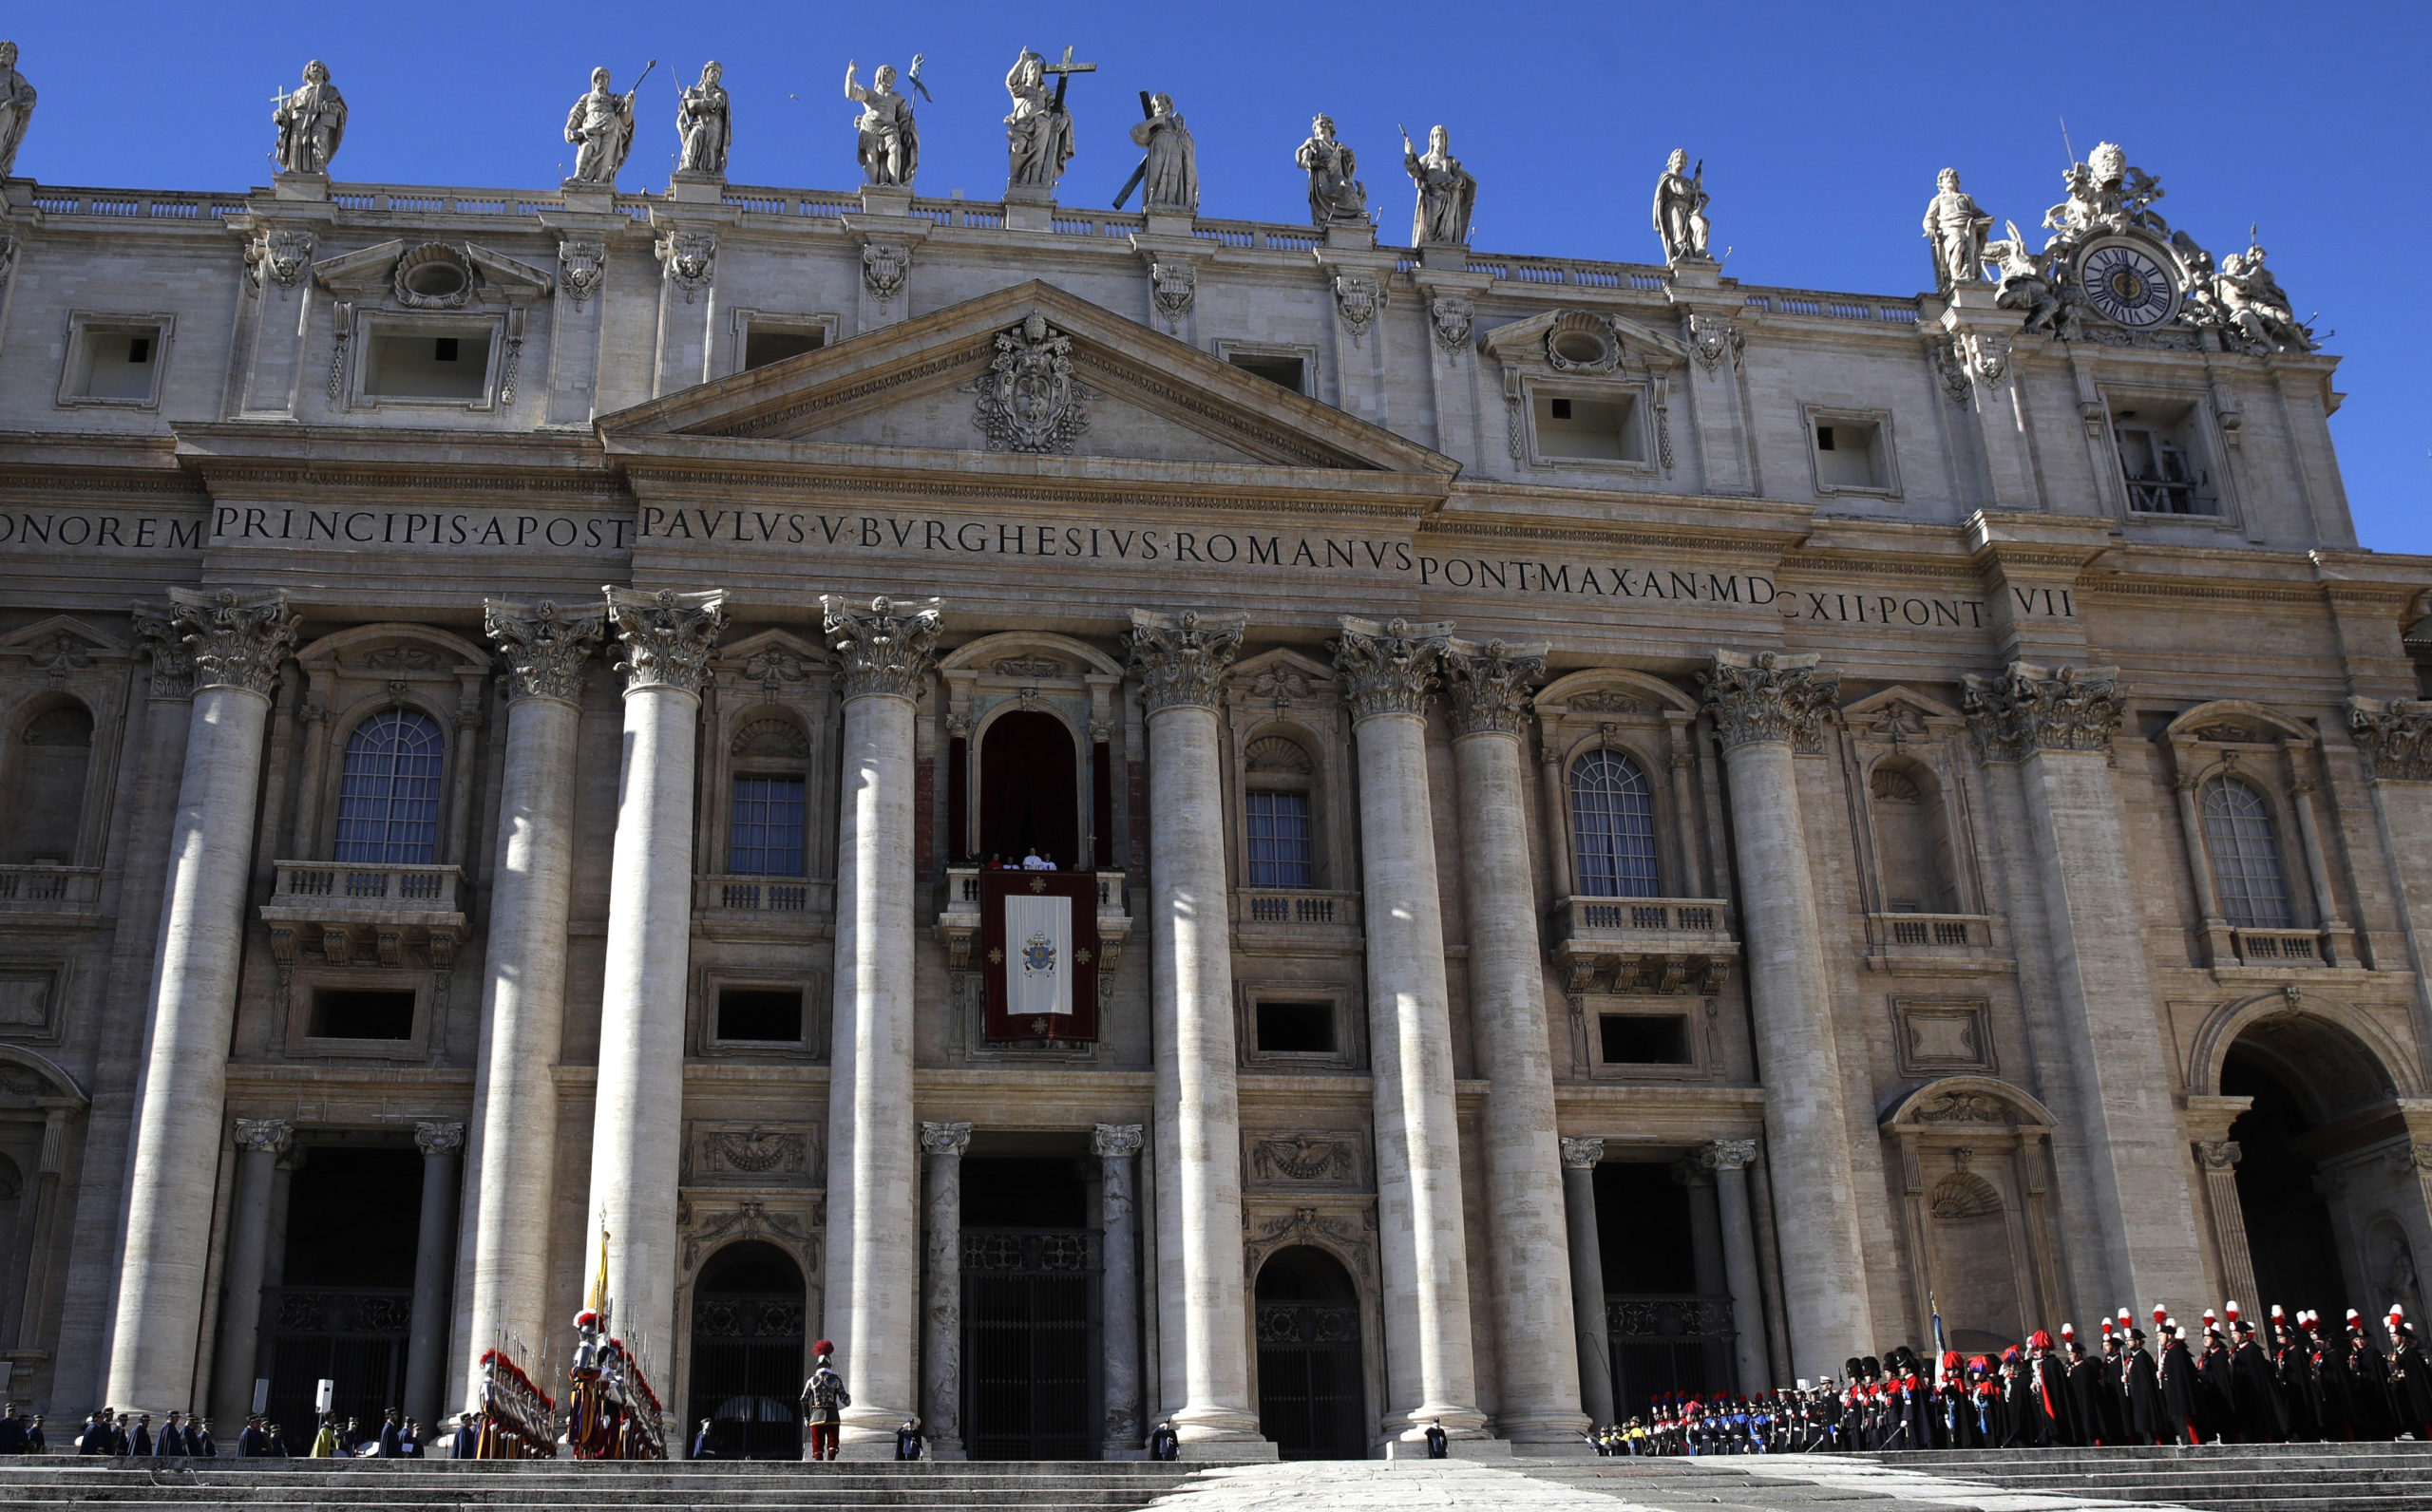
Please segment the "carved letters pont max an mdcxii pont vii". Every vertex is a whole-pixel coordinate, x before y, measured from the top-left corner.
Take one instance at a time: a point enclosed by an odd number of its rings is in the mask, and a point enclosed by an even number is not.
[[[705,65],[558,79],[537,141],[499,143],[494,191],[349,180],[363,142],[407,127],[342,96],[347,59],[313,61],[260,123],[270,181],[245,193],[47,182],[48,134],[89,128],[0,55],[0,1354],[36,1410],[247,1411],[304,1420],[332,1330],[378,1346],[340,1371],[341,1403],[437,1420],[475,1401],[501,1359],[542,1373],[597,1290],[674,1422],[710,1418],[722,1453],[769,1452],[750,1379],[798,1379],[824,1337],[851,1383],[845,1452],[877,1455],[916,1414],[944,1455],[1134,1456],[1168,1418],[1190,1457],[1410,1453],[1438,1423],[1461,1454],[1557,1453],[1676,1379],[1754,1391],[1903,1342],[1993,1351],[2046,1319],[2237,1295],[2323,1310],[2416,1303],[2432,1193],[2432,563],[2358,548],[2329,432],[2337,369],[2256,246],[2209,252],[2244,206],[2179,199],[2108,142],[2069,166],[2048,210],[1981,202],[1949,169],[1881,234],[1905,293],[1818,292],[1726,276],[1736,166],[1661,141],[1615,147],[1655,235],[1601,261],[1472,247],[1495,149],[1403,132],[1402,180],[1313,98],[1258,160],[1309,205],[1293,224],[1221,218],[1240,187],[1201,171],[1210,117],[1058,44],[1004,73],[1002,196],[928,194],[924,59],[845,66],[816,149],[842,187],[736,184],[728,166],[783,110]],[[1052,1391],[1011,1416],[977,1339],[1050,1305],[1070,1308]],[[1107,109],[1130,138],[1113,164],[1076,152],[1075,115]]]

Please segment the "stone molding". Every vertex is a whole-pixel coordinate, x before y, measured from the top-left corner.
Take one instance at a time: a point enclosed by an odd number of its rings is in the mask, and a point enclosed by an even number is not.
[[[1442,681],[1450,700],[1454,734],[1502,733],[1521,737],[1533,718],[1532,690],[1545,671],[1546,643],[1511,647],[1499,639],[1479,644],[1455,638],[1449,641],[1441,661]]]
[[[1330,645],[1355,724],[1378,716],[1396,714],[1424,715],[1440,663],[1451,642],[1452,620],[1414,623],[1398,617],[1385,623],[1346,615],[1338,620],[1343,634]]]
[[[1821,720],[1837,696],[1840,674],[1817,670],[1819,655],[1764,652],[1752,654],[1719,649],[1714,652],[1711,670],[1700,676],[1705,703],[1726,750],[1752,744],[1781,743],[1805,753],[1820,749]]]
[[[973,1125],[968,1122],[924,1122],[920,1125],[920,1142],[923,1155],[946,1155],[961,1157],[967,1149]]]
[[[2206,1140],[2195,1142],[2194,1147],[2195,1156],[2200,1166],[2208,1170],[2225,1171],[2233,1168],[2242,1158],[2242,1147],[2238,1142],[2230,1140]]]
[[[1709,1171],[1740,1170],[1755,1162],[1758,1150],[1758,1142],[1753,1139],[1714,1140],[1698,1152],[1699,1164]]]
[[[545,600],[530,605],[485,597],[484,604],[484,632],[498,646],[506,665],[510,699],[540,697],[578,704],[586,663],[605,634],[605,608],[566,609]]]
[[[941,600],[874,597],[864,604],[830,594],[822,597],[824,630],[840,661],[844,698],[891,696],[916,701],[924,691],[934,669],[934,652],[940,629]]]
[[[2116,667],[2052,668],[2020,660],[1997,675],[1967,674],[1963,709],[1990,760],[2017,761],[2033,751],[2110,753],[2112,738],[2124,718],[2124,701],[2118,684]]]
[[[1236,656],[1247,623],[1245,614],[1203,615],[1193,610],[1172,614],[1134,608],[1130,616],[1130,669],[1141,685],[1140,697],[1145,712],[1150,715],[1180,705],[1215,709],[1225,678]]]
[[[2384,701],[2353,696],[2349,701],[2350,735],[2365,755],[2368,773],[2373,781],[2432,781],[2432,701],[2402,699]]]
[[[415,1127],[415,1139],[418,1149],[426,1157],[461,1154],[465,1146],[466,1125],[462,1121],[417,1121]]]
[[[1122,1158],[1138,1154],[1144,1146],[1145,1130],[1142,1125],[1118,1125],[1097,1124],[1092,1126],[1092,1152],[1101,1158]]]
[[[698,695],[709,677],[709,664],[725,623],[724,590],[686,593],[609,588],[606,592],[606,614],[621,644],[614,668],[625,677],[627,692],[654,687],[667,687]]]
[[[276,1119],[239,1119],[235,1120],[234,1143],[239,1151],[284,1155],[292,1148],[294,1126],[292,1122]]]
[[[2386,1152],[2386,1162],[2391,1172],[2403,1175],[2411,1170],[2432,1171],[2432,1143],[2409,1143]]]
[[[1597,1136],[1578,1137],[1563,1136],[1559,1140],[1562,1163],[1568,1169],[1587,1170],[1602,1162],[1606,1149],[1606,1139]]]
[[[133,630],[151,658],[150,697],[176,701],[192,697],[194,671],[193,655],[172,619],[174,609],[138,603],[132,611]]]
[[[249,600],[231,589],[208,590],[168,589],[170,631],[189,649],[194,690],[218,686],[236,688],[268,697],[275,691],[280,666],[296,641],[297,623],[283,591]]]

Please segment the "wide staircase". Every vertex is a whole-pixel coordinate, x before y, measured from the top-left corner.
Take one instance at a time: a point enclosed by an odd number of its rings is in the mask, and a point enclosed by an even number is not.
[[[800,1508],[826,1512],[1132,1512],[1170,1489],[1195,1466],[1141,1463],[1038,1462],[810,1463],[789,1462],[483,1462],[310,1459],[149,1463],[55,1455],[0,1461],[0,1508],[170,1506],[200,1512],[227,1509],[333,1508],[436,1512],[440,1509],[583,1509]]]
[[[2432,1443],[2406,1442],[1935,1451],[1867,1456],[1884,1465],[2014,1489],[2176,1504],[2219,1512],[2393,1512],[2432,1507]]]

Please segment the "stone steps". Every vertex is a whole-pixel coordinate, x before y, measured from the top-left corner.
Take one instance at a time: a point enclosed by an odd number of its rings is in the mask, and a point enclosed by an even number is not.
[[[2139,1446],[2100,1449],[1955,1450],[1862,1456],[1883,1465],[2016,1490],[2118,1500],[2156,1501],[2222,1512],[2288,1508],[2297,1512],[2393,1512],[2432,1506],[2432,1444],[2399,1443],[2234,1446]]]

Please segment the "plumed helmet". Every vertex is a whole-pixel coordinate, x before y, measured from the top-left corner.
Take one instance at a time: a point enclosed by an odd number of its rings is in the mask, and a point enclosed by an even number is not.
[[[574,1316],[573,1325],[578,1330],[597,1327],[599,1320],[598,1313],[594,1310],[585,1307]]]
[[[815,1356],[824,1358],[832,1355],[835,1348],[831,1340],[822,1338],[815,1343],[813,1351]]]
[[[2032,1349],[2048,1350],[2053,1347],[2052,1336],[2046,1332],[2039,1329],[2032,1332],[2027,1342]]]

